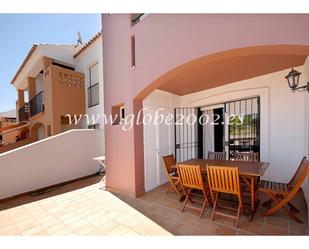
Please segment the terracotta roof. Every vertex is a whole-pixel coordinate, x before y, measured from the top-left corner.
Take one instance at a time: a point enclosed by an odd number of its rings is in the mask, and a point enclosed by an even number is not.
[[[87,43],[83,44],[81,48],[74,54],[74,58],[75,58],[79,55],[84,51],[92,44],[101,36],[101,32],[98,32],[94,37],[90,39]]]
[[[28,53],[26,57],[22,63],[18,70],[14,76],[11,82],[12,85],[24,67],[31,57],[35,50],[38,46],[38,44],[33,44],[33,45]]]

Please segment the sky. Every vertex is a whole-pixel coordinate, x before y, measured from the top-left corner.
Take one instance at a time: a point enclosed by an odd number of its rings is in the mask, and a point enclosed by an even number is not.
[[[83,42],[87,42],[94,35],[101,30],[101,23],[100,14],[0,14],[0,112],[15,109],[15,105],[17,98],[17,92],[13,85],[9,84],[25,57],[34,43],[76,44],[78,30],[81,34]]]

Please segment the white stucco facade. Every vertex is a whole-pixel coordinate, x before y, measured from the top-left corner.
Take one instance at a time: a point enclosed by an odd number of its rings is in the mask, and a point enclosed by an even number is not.
[[[99,124],[100,128],[103,129],[104,125],[101,118],[97,119],[98,114],[100,118],[104,112],[104,102],[103,95],[104,97],[103,76],[103,70],[101,70],[103,67],[103,61],[102,40],[102,36],[98,37],[85,51],[80,54],[75,58],[76,62],[76,70],[85,74],[85,81],[86,103],[86,107],[87,113],[89,117],[95,117],[95,120],[89,124]],[[99,81],[99,104],[95,105],[96,106],[89,107],[88,91],[90,84],[90,67],[98,63],[98,67]],[[83,124],[86,126],[88,124]]]

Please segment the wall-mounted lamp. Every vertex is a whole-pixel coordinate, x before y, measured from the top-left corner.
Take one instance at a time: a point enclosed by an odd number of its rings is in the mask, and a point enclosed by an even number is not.
[[[291,88],[292,92],[299,91],[308,91],[309,93],[309,82],[307,82],[307,84],[303,86],[299,86],[298,88],[299,82],[299,80],[301,73],[296,70],[292,69],[289,73],[285,78],[287,79],[289,87]]]

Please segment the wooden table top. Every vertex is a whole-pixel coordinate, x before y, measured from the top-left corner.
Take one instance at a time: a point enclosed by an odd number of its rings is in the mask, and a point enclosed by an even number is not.
[[[223,166],[237,166],[239,169],[239,174],[245,176],[263,176],[265,172],[269,165],[269,163],[261,162],[236,161],[226,160],[218,160],[198,159],[192,159],[183,162],[177,163],[179,164],[194,165],[200,165],[202,170],[202,171],[206,171],[206,165]],[[176,165],[173,167],[177,167]]]

